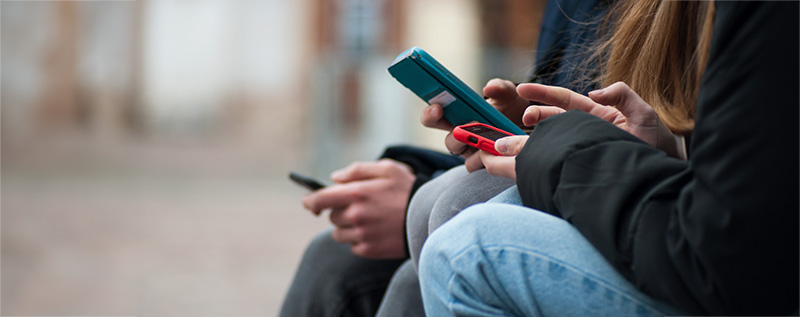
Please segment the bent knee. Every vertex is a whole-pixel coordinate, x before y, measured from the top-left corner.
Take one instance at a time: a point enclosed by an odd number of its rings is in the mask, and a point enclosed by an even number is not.
[[[563,230],[574,230],[566,221],[543,212],[522,206],[497,203],[482,203],[467,208],[432,233],[424,244],[421,259],[425,255],[452,256],[460,251],[472,246],[504,244],[516,241],[520,236],[547,235],[549,240],[550,235]]]
[[[304,261],[309,261],[313,262],[322,261],[326,261],[334,257],[340,257],[349,253],[350,253],[350,246],[347,244],[340,243],[334,240],[331,234],[333,229],[328,229],[316,235],[306,248],[304,255]]]
[[[423,266],[423,262],[427,260],[429,265],[434,258],[449,258],[460,252],[467,247],[476,245],[479,242],[482,231],[488,229],[484,224],[492,218],[491,213],[493,209],[491,205],[497,204],[478,204],[466,209],[448,222],[444,224],[432,233],[425,242],[423,246],[420,258],[420,266]]]
[[[466,208],[485,202],[514,185],[512,180],[488,174],[485,170],[480,170],[472,173],[453,185],[438,198],[431,212],[429,224],[429,232],[433,231]]]

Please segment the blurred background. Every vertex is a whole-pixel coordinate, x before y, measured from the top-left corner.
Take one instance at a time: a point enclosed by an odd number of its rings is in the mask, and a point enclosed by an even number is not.
[[[329,173],[355,160],[374,160],[388,144],[411,144],[442,150],[444,133],[423,128],[418,119],[424,104],[385,71],[395,57],[410,46],[421,46],[477,91],[493,76],[524,82],[531,70],[544,0],[169,0],[137,1],[0,1],[0,131],[2,138],[0,181],[0,315],[79,316],[275,316],[307,242],[328,225],[326,217],[314,218],[299,205],[305,191],[286,180],[288,171],[295,170],[327,180]]]

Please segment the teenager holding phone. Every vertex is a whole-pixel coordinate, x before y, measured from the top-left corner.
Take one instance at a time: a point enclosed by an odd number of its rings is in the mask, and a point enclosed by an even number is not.
[[[389,150],[381,156],[391,160],[380,164],[373,162],[360,162],[341,171],[349,174],[352,168],[372,170],[372,177],[342,177],[329,187],[359,186],[380,179],[386,184],[392,183],[397,186],[368,187],[361,197],[336,206],[319,202],[330,201],[341,193],[332,189],[315,192],[304,198],[304,205],[316,214],[325,209],[347,211],[356,217],[375,217],[375,221],[361,222],[348,228],[380,233],[373,235],[334,240],[331,230],[317,235],[307,249],[282,306],[280,316],[300,316],[343,315],[372,316],[381,304],[379,315],[415,316],[424,314],[421,308],[418,281],[413,263],[405,261],[408,250],[401,245],[407,239],[403,232],[408,218],[408,230],[419,232],[420,240],[411,241],[416,255],[428,231],[428,216],[416,217],[421,222],[414,222],[407,214],[407,201],[391,198],[395,205],[381,207],[367,202],[377,202],[382,197],[415,197],[418,205],[434,204],[439,198],[455,203],[444,214],[484,201],[513,185],[512,181],[483,172],[469,174],[463,166],[446,174],[440,173],[452,167],[463,164],[463,160],[452,156],[441,157],[424,150],[402,147]],[[537,67],[532,81],[568,86],[580,91],[588,91],[590,85],[583,81],[575,81],[575,74],[582,72],[579,68],[586,56],[580,48],[593,38],[593,22],[604,13],[608,1],[570,0],[550,0],[546,8],[536,54]],[[516,95],[513,83],[492,79],[483,91],[497,107],[506,101],[509,93]],[[518,121],[527,104],[507,116]],[[380,302],[389,279],[395,275],[384,303]],[[369,245],[377,246],[381,240],[393,247],[381,249],[365,247]],[[453,188],[452,184],[468,184],[474,191]],[[388,230],[373,230],[380,223],[393,226]],[[334,223],[337,230],[345,227]],[[448,217],[436,218],[443,221]]]
[[[615,40],[631,39],[639,27],[645,46],[615,46],[610,59],[626,60],[629,70],[643,74],[674,66],[670,49],[696,46],[664,25],[696,16],[700,35],[708,24],[714,26],[707,57],[689,55],[687,60],[705,69],[696,90],[696,119],[688,161],[677,160],[625,131],[621,121],[591,115],[610,104],[645,110],[664,101],[650,95],[646,86],[616,84],[590,94],[591,100],[577,107],[582,110],[546,114],[530,137],[508,137],[496,147],[510,157],[479,155],[491,173],[516,179],[524,207],[501,204],[486,204],[467,209],[431,235],[424,248],[419,271],[427,314],[600,315],[661,315],[668,314],[753,315],[790,314],[798,311],[798,181],[798,38],[798,2],[713,2],[706,2],[630,1],[616,29],[632,31]],[[561,92],[563,107],[578,95],[551,87],[522,85],[517,91],[537,102]],[[702,35],[697,49],[703,50]],[[545,108],[532,108],[531,114]]]

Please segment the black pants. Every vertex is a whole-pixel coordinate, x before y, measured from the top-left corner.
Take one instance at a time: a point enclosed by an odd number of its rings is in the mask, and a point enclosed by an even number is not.
[[[291,317],[314,316],[375,316],[381,307],[380,316],[423,316],[419,286],[413,266],[407,259],[385,260],[372,260],[356,256],[350,252],[350,246],[333,241],[329,230],[317,236],[308,246],[282,306],[280,316]],[[390,294],[381,305],[385,293]],[[391,280],[391,291],[386,292]],[[398,273],[394,281],[392,279],[396,272]]]

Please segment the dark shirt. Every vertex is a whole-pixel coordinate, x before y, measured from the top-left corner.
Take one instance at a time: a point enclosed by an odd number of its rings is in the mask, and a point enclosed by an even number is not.
[[[798,2],[736,2],[718,1],[716,5],[715,21],[709,60],[698,99],[695,131],[688,162],[671,158],[611,124],[588,114],[574,111],[549,118],[538,125],[517,159],[518,186],[525,205],[562,217],[575,226],[621,274],[646,293],[692,314],[737,315],[788,314],[798,310],[798,293],[800,246],[798,239],[798,144],[799,70],[798,53]]]
[[[611,1],[601,0],[552,0],[547,3],[543,16],[537,47],[534,71],[529,81],[543,84],[566,87],[583,94],[597,88],[591,80],[597,77],[597,67],[593,67],[588,61],[591,54],[591,48],[598,38],[598,29]]]

